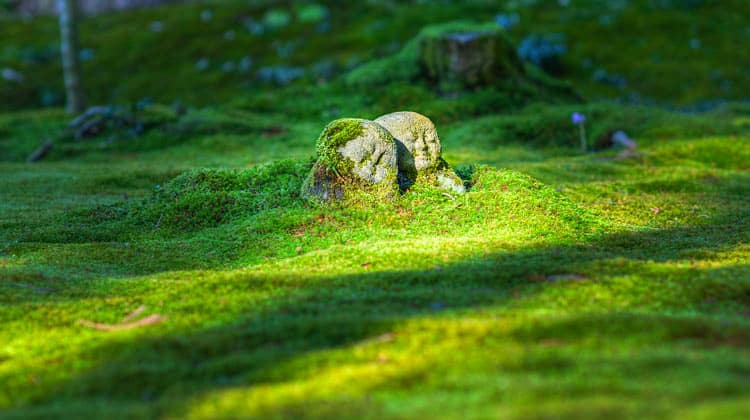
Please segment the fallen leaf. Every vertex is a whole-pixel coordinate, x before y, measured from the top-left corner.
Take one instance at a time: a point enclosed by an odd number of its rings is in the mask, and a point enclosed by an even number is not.
[[[102,331],[115,331],[126,330],[155,324],[166,320],[166,317],[156,314],[154,314],[134,322],[117,324],[109,324],[97,323],[86,320],[79,320],[78,322],[83,326]]]
[[[556,275],[551,275],[546,277],[546,280],[551,282],[562,281],[577,281],[584,280],[587,278],[586,277],[576,274],[558,274]]]

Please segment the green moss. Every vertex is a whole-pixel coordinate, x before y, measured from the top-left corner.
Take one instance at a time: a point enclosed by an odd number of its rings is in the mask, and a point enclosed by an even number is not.
[[[0,114],[0,162],[22,162],[48,139],[54,139],[62,132],[69,119],[63,110],[55,109],[45,111],[23,112],[8,114]]]
[[[390,203],[398,197],[399,190],[396,171],[389,171],[385,178],[379,183],[371,183],[352,176],[338,176],[332,173],[325,167],[316,162],[302,186],[301,195],[310,201],[320,204],[329,204],[334,203],[345,208],[365,209],[374,206],[381,206],[385,203]]]
[[[462,21],[455,21],[446,23],[426,26],[413,38],[406,43],[399,52],[383,59],[372,61],[356,69],[345,76],[346,83],[352,86],[380,86],[393,83],[414,81],[421,75],[422,65],[420,61],[420,53],[424,41],[444,34],[465,31],[475,31],[497,33],[497,27],[490,24],[479,24]]]
[[[443,34],[469,30],[485,32],[490,31],[494,32],[498,29],[490,25],[475,24],[467,22],[458,21],[424,27],[417,36],[408,41],[402,49],[397,53],[380,60],[375,60],[356,69],[345,76],[346,83],[352,86],[380,86],[386,84],[415,81],[421,75],[422,65],[420,61],[420,53],[425,40],[439,36]]]
[[[361,136],[365,128],[363,124],[366,120],[350,118],[334,120],[326,126],[320,135],[316,144],[317,160],[302,186],[302,196],[318,201],[341,200],[345,202],[372,202],[371,197],[378,197],[373,200],[386,199],[393,199],[398,192],[397,173],[396,169],[388,170],[383,180],[377,183],[365,181],[352,172],[354,163],[340,154],[339,149],[347,143]],[[395,142],[391,139],[392,144],[395,152]]]
[[[524,67],[517,55],[513,43],[497,25],[480,25],[468,23],[458,22],[449,24],[432,27],[422,33],[422,37],[419,41],[420,45],[420,65],[426,78],[440,85],[443,90],[454,90],[446,87],[465,88],[495,85],[504,81],[524,78]],[[470,67],[466,69],[464,74],[456,74],[453,70],[449,53],[456,42],[452,39],[457,36],[472,37],[472,39],[461,42],[461,51],[466,62],[483,63],[479,68]]]
[[[466,184],[453,170],[447,163],[439,169],[434,170],[429,174],[422,174],[417,178],[417,182],[423,182],[427,181],[439,186],[443,189],[453,193],[462,194],[465,192]]]
[[[470,91],[464,98],[459,97],[460,105],[469,105],[475,110],[467,110],[455,105],[450,108],[450,112],[486,112],[492,109],[517,107],[531,100],[543,100],[549,102],[579,102],[581,97],[568,82],[556,80],[536,68],[523,64],[518,57],[512,42],[505,33],[494,24],[481,24],[462,21],[456,21],[426,27],[399,51],[391,56],[365,64],[345,76],[344,80],[348,85],[360,89],[370,87],[394,86],[388,89],[401,89],[404,84],[421,83],[444,92]],[[472,45],[462,47],[463,54],[474,54],[495,58],[481,66],[469,66],[465,73],[455,74],[449,59],[445,54],[450,48],[446,46],[452,36],[462,34],[478,34]],[[467,58],[466,62],[477,62],[477,58]],[[435,117],[440,117],[441,112],[436,112]]]
[[[328,124],[321,133],[316,143],[316,149],[318,160],[326,165],[328,169],[339,175],[348,171],[351,167],[351,162],[347,160],[343,159],[338,149],[343,146],[348,142],[360,136],[364,129],[362,122],[365,120],[352,118],[345,118],[336,120]]]
[[[181,102],[190,105],[222,104],[246,93],[268,93],[278,89],[257,81],[258,67],[283,64],[303,67],[308,71],[302,85],[318,79],[314,69],[324,55],[332,73],[322,78],[326,81],[344,73],[351,65],[390,55],[389,45],[405,45],[425,27],[465,16],[480,22],[491,22],[498,13],[519,13],[521,22],[506,33],[516,44],[529,34],[564,33],[569,52],[562,58],[566,78],[587,98],[600,99],[616,97],[622,100],[690,105],[708,99],[746,100],[749,81],[740,69],[748,67],[749,54],[736,49],[730,41],[744,36],[746,7],[743,0],[729,0],[716,9],[703,4],[688,9],[676,1],[655,4],[648,0],[635,0],[616,8],[604,3],[582,2],[565,7],[550,7],[544,2],[506,5],[505,10],[487,2],[436,2],[414,5],[389,2],[357,2],[342,7],[327,2],[331,32],[317,32],[317,21],[300,19],[280,29],[254,35],[241,24],[243,17],[254,17],[256,22],[270,10],[285,8],[266,2],[222,2],[214,8],[214,19],[203,23],[199,18],[204,5],[186,4],[106,15],[82,21],[82,45],[94,52],[93,60],[83,63],[85,82],[91,104],[114,103],[125,104],[149,97],[161,103]],[[6,41],[0,52],[0,67],[10,67],[24,74],[24,83],[0,83],[0,108],[8,110],[41,106],[44,102],[60,106],[64,98],[57,51],[58,35],[55,18],[41,18],[28,22],[5,16],[0,23],[0,38]],[[363,80],[411,80],[416,68],[403,58],[396,61],[406,65],[384,65],[371,69]],[[221,71],[225,62],[237,63],[246,55],[257,65],[248,73]],[[594,77],[595,73],[622,76],[628,84],[621,88]],[[279,56],[276,46],[299,45],[287,59]],[[165,30],[156,34],[147,29],[152,21],[162,21]],[[194,65],[203,57],[210,61],[209,69],[199,72]],[[221,35],[231,29],[237,34],[234,40],[225,40]],[[700,48],[690,47],[693,39],[700,41]],[[664,75],[668,74],[675,83],[664,83]],[[705,19],[695,23],[696,11]],[[724,22],[718,30],[710,22]],[[129,45],[125,55],[121,45]]]
[[[678,116],[679,139],[656,136],[671,120],[649,120],[638,139],[646,160],[607,161],[608,153],[566,155],[540,141],[520,159],[506,136],[477,157],[463,135],[492,137],[478,129],[490,127],[471,117],[440,129],[453,162],[506,161],[515,171],[477,165],[459,172],[474,185],[463,197],[450,197],[431,185],[419,185],[392,201],[376,200],[318,206],[299,200],[298,186],[310,167],[309,161],[279,163],[252,170],[195,170],[166,183],[152,198],[138,196],[166,175],[165,160],[183,157],[181,148],[164,149],[154,161],[147,151],[104,164],[77,160],[36,165],[0,164],[0,326],[2,370],[0,404],[9,415],[74,418],[93,412],[106,416],[158,417],[165,415],[208,417],[368,414],[374,411],[417,417],[508,413],[522,417],[539,413],[576,418],[594,408],[611,416],[700,413],[742,414],[748,390],[736,369],[744,367],[749,332],[744,317],[747,289],[748,230],[739,228],[748,215],[747,144],[741,136],[702,138],[699,126],[720,126],[737,115]],[[131,330],[106,332],[84,327],[78,319],[115,324],[141,306],[166,320]],[[669,365],[670,380],[654,379],[654,366]],[[106,215],[101,201],[128,211]],[[545,106],[551,115],[568,115],[568,108]],[[497,398],[510,385],[519,399]],[[220,153],[187,143],[198,154]],[[694,403],[695,397],[716,396],[717,401]],[[275,145],[259,142],[259,154]],[[522,126],[527,116],[509,116]],[[161,228],[153,229],[162,211]],[[460,126],[475,128],[461,135]],[[467,391],[480,401],[466,400]]]
[[[622,130],[637,141],[652,139],[665,140],[686,137],[702,137],[718,135],[739,135],[746,129],[733,124],[734,120],[731,114],[725,114],[721,117],[705,115],[694,115],[650,107],[628,106],[599,103],[592,103],[584,105],[551,106],[540,104],[534,104],[512,114],[485,116],[449,126],[441,132],[448,152],[455,147],[475,147],[479,150],[491,149],[502,145],[519,144],[553,147],[575,148],[578,143],[578,128],[572,124],[570,119],[573,112],[581,112],[587,116],[586,129],[589,146],[594,149],[607,149],[611,147],[608,137],[612,132]]]
[[[418,44],[412,40],[398,53],[392,56],[370,62],[357,68],[345,76],[345,80],[347,84],[353,87],[363,87],[384,85],[396,82],[407,82],[415,80],[419,75]]]
[[[252,215],[261,211],[267,211],[278,208],[292,208],[300,205],[299,198],[300,187],[311,164],[304,161],[287,160],[261,166],[244,171],[228,170],[195,170],[180,175],[162,186],[158,184],[149,198],[143,201],[123,202],[101,208],[96,211],[97,216],[103,220],[139,229],[143,228],[170,233],[202,229]]]
[[[101,138],[61,145],[57,155],[32,166],[21,162],[45,137],[62,129],[69,118],[59,111],[0,113],[0,418],[236,418],[240,417],[358,418],[748,418],[750,251],[750,189],[747,104],[733,104],[709,113],[686,113],[605,103],[561,105],[545,101],[524,107],[536,88],[532,83],[504,91],[498,88],[445,99],[420,83],[391,84],[387,89],[348,89],[334,83],[253,92],[244,78],[178,70],[214,50],[211,63],[248,53],[259,60],[275,60],[270,38],[249,37],[216,52],[216,40],[240,16],[264,16],[266,3],[231,2],[226,10],[216,4],[213,23],[194,25],[204,4],[104,16],[102,28],[85,22],[100,47],[132,39],[132,50],[97,47],[89,85],[96,101],[149,95],[169,104],[181,92],[198,101],[232,101],[219,108],[203,109],[145,135],[104,145]],[[712,8],[708,2],[632,0],[613,11],[610,2],[573,2],[566,8],[546,2],[508,2],[522,18],[509,34],[517,40],[534,31],[566,32],[570,53],[562,59],[578,88],[595,97],[628,94],[591,80],[598,67],[628,75],[628,89],[663,100],[685,101],[716,96],[731,98],[747,93],[746,52],[727,40],[742,37],[746,2],[730,0]],[[438,121],[445,157],[471,189],[459,198],[425,181],[389,201],[368,193],[322,206],[299,199],[300,186],[313,163],[308,159],[255,166],[282,158],[311,156],[322,123],[347,114],[371,118],[399,109],[414,109]],[[305,32],[312,42],[292,59],[302,63],[324,51],[334,60],[385,53],[384,44],[408,39],[422,25],[464,14],[488,21],[499,12],[496,2],[421,2],[420,7],[392,2],[352,2],[331,9],[332,33],[316,35],[292,24],[273,33],[284,41]],[[41,45],[58,37],[53,19],[1,22],[0,66],[20,67],[15,45]],[[591,145],[610,130],[622,129],[637,140],[640,158],[616,159],[617,150],[579,151],[570,113],[584,112]],[[0,85],[1,107],[17,108],[59,75],[52,62],[23,65],[28,86]],[[163,317],[155,324],[109,332],[87,327],[80,320],[118,325],[132,312]],[[164,19],[163,38],[137,28]],[[710,76],[717,69],[734,85],[725,93]],[[348,13],[365,3],[374,11],[354,20]],[[132,82],[114,87],[112,73],[132,75]],[[163,58],[157,65],[138,65],[146,55]],[[193,37],[200,48],[175,48]],[[703,49],[690,49],[692,37],[700,37]],[[605,11],[612,24],[598,20]]]

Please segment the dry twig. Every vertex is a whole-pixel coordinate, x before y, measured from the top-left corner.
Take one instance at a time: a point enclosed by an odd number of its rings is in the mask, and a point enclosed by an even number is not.
[[[133,321],[145,311],[146,307],[145,305],[141,305],[128,315],[118,324],[110,324],[98,323],[82,319],[78,321],[81,325],[101,331],[115,331],[126,330],[154,324],[164,321],[167,318],[157,314],[151,315],[136,321]]]

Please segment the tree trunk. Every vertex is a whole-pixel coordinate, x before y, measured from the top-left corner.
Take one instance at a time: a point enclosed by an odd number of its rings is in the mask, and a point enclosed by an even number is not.
[[[66,109],[69,114],[78,114],[82,112],[85,107],[81,82],[79,55],[78,33],[77,26],[78,15],[77,0],[58,0],[59,21],[61,37],[61,52],[66,94]]]

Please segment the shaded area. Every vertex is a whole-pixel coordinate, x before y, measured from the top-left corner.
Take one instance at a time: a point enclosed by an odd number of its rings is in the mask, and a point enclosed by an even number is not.
[[[654,394],[637,392],[604,378],[615,376],[631,383],[642,382],[661,394],[672,385],[658,378],[663,374],[686,378],[696,375],[688,389],[668,391],[677,400],[690,407],[692,391],[700,394],[703,402],[734,397],[749,398],[745,372],[750,372],[750,364],[738,358],[721,361],[710,354],[725,348],[746,350],[750,341],[750,331],[740,317],[750,306],[750,267],[746,264],[715,268],[660,269],[657,263],[712,259],[717,253],[730,251],[750,239],[747,229],[741,228],[749,213],[721,215],[706,226],[610,235],[586,244],[549,246],[477,257],[437,269],[289,279],[283,275],[230,273],[220,282],[258,287],[279,287],[284,291],[258,309],[250,307],[232,323],[193,332],[162,333],[101,345],[68,357],[90,359],[95,367],[57,384],[46,384],[29,394],[33,412],[61,413],[47,403],[82,404],[88,399],[106,399],[129,409],[155,409],[154,414],[174,415],[174,410],[207,392],[304,379],[319,369],[333,369],[335,360],[315,362],[318,354],[361,345],[365,339],[400,342],[397,331],[412,320],[439,318],[449,324],[479,312],[488,323],[487,312],[509,317],[528,317],[531,323],[514,324],[510,333],[500,331],[480,334],[483,343],[457,343],[479,365],[490,362],[479,353],[500,344],[529,345],[532,351],[509,366],[497,365],[497,375],[541,374],[542,384],[518,392],[549,393],[551,398],[577,399],[589,392],[641,403],[652,400]],[[450,385],[439,375],[451,366],[440,360],[429,360],[415,379],[385,380],[393,386],[412,392],[433,392]],[[524,302],[548,300],[551,292],[576,287],[580,307],[552,318],[523,311]],[[710,369],[701,362],[659,353],[675,347],[707,355]],[[604,297],[586,293],[601,288],[630,296],[614,307]],[[580,360],[567,353],[544,352],[544,349],[583,348],[588,356]],[[608,348],[623,344],[621,356],[601,354],[591,340]],[[584,371],[590,376],[578,386],[552,387],[557,379],[576,382]],[[291,401],[289,407],[267,407],[271,413],[289,409],[288,414],[306,414]],[[377,402],[368,400],[361,404],[350,401],[358,412],[379,406]],[[619,278],[638,275],[641,286],[632,289]],[[674,315],[650,313],[649,308],[669,309]],[[380,386],[363,385],[365,393],[377,393]],[[644,353],[639,359],[627,355],[632,351]],[[576,273],[573,277],[558,276],[565,273]],[[643,406],[638,406],[635,413],[643,413]],[[678,314],[699,314],[698,318]]]

